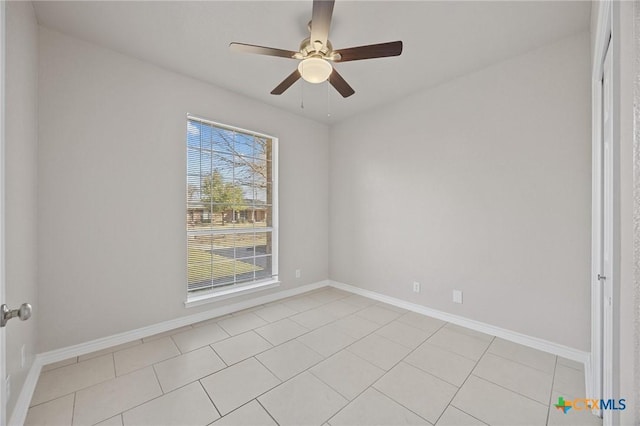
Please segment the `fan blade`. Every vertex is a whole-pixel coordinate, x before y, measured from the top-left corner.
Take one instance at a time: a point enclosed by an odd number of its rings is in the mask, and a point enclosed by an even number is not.
[[[382,43],[337,50],[333,52],[341,55],[340,59],[336,59],[335,62],[342,62],[377,58],[386,57],[397,56],[401,54],[403,49],[403,45],[402,41],[393,41],[395,42]]]
[[[272,56],[287,58],[293,58],[298,52],[254,45],[242,43],[232,42],[229,46],[232,51],[234,51]]]
[[[345,98],[349,97],[355,93],[354,89],[351,87],[337,71],[334,66],[334,68],[332,72],[329,77],[329,81],[332,86]]]
[[[273,95],[280,95],[296,82],[296,81],[302,77],[297,69],[287,77],[275,88],[270,92]]]
[[[311,35],[310,39],[312,47],[314,46],[314,42],[319,41],[324,46],[327,42],[334,5],[334,0],[314,0],[313,5],[311,25]]]

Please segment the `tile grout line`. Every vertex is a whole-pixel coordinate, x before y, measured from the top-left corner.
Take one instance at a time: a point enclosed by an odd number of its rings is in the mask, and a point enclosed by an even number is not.
[[[219,410],[218,411],[220,415],[220,418],[211,423],[213,423],[237,411],[243,407],[247,405],[255,399],[256,398],[254,398],[233,409],[223,416]],[[205,392],[211,401],[211,396],[206,391],[206,387],[205,389],[201,382],[200,383],[203,388],[204,388]]]
[[[254,398],[276,422],[278,424],[279,424],[276,420],[268,410],[258,399],[260,397],[271,391],[303,374],[308,372],[312,376],[321,382],[346,400],[348,404],[345,404],[345,408],[351,402],[348,398],[335,389],[329,384],[325,382],[320,378],[315,375],[311,370],[314,367],[329,358],[325,358],[317,363],[312,365],[306,369],[287,379],[283,381],[277,385],[260,395]],[[268,367],[258,360],[266,369],[279,379]],[[334,416],[332,415],[329,419]],[[325,422],[329,421],[327,419]]]
[[[215,342],[209,345],[208,345],[225,364],[227,368],[236,365],[253,357],[256,357],[266,352],[297,339],[297,338],[302,336],[305,334],[298,336],[291,339],[276,346],[275,346],[265,339],[268,343],[272,345],[271,347],[255,353],[251,355],[246,358],[242,359],[231,364],[227,364],[227,363],[213,347],[212,345],[219,342]],[[313,349],[306,345],[302,342],[299,342],[312,351],[318,355],[324,358],[324,356]],[[250,331],[254,331],[257,335],[264,339],[261,335],[253,330],[246,331],[247,334]],[[307,334],[316,330],[310,330]],[[213,375],[219,371],[212,373]],[[236,336],[232,336],[231,338]],[[272,374],[276,374],[272,372]]]
[[[401,314],[401,316],[395,319],[381,328],[387,327],[389,325],[393,322],[397,321],[401,324],[416,330],[429,334],[429,335],[425,340],[421,342],[419,346],[425,342],[434,334],[448,323],[446,322],[435,330],[433,332],[425,330],[414,325],[410,324],[407,323],[400,320],[404,315],[405,314]],[[400,344],[404,346],[404,345],[398,342],[395,342]],[[407,348],[411,349],[411,346]],[[410,312],[409,310],[407,313]]]
[[[176,333],[172,333],[173,330],[177,330],[186,331],[190,331],[188,330],[180,330],[183,329],[193,329],[192,325],[188,324],[188,325],[178,327],[174,329],[159,333],[146,337],[141,338],[142,343],[149,343],[166,337],[170,337],[174,334],[178,334]],[[147,339],[147,341],[144,340]]]
[[[31,405],[30,404],[29,409],[42,405],[46,403],[54,401],[67,396],[71,394],[74,394],[78,392],[106,382],[114,379],[118,377],[115,374],[115,365],[113,365],[114,376],[97,382],[92,384],[69,392],[41,402],[37,404]],[[105,356],[113,354],[105,354],[100,356]],[[72,365],[74,364],[69,364]]]
[[[287,317],[277,321],[276,322],[278,322],[282,321],[286,319],[292,321],[296,326],[302,327],[305,331],[305,332],[301,334],[284,341],[277,344],[275,344],[272,342],[266,337],[259,332],[257,328],[252,331],[254,331],[260,336],[266,340],[275,347],[276,347],[302,336],[312,331],[314,331],[307,328],[292,320],[288,317]],[[267,327],[274,324],[275,324],[275,322],[274,323],[267,324],[269,325],[258,327],[261,328]]]
[[[197,381],[200,387],[203,391],[209,400],[212,404],[219,416],[219,418],[214,420],[214,422],[223,417],[222,413],[221,412],[217,407],[215,403],[200,380],[199,378]],[[191,382],[194,383],[196,382]]]
[[[139,371],[150,366],[158,364],[162,362],[171,360],[176,358],[184,354],[180,352],[179,348],[175,344],[172,339],[172,344],[174,344],[174,348],[178,350],[178,354],[175,354],[163,359],[157,361],[134,369],[123,374],[117,375],[117,371],[115,377],[116,378],[123,377],[134,372]],[[115,367],[115,353],[122,351],[116,351],[111,354],[114,356],[114,369]],[[161,339],[160,339],[149,342],[150,343],[156,342]],[[127,350],[131,348],[126,348],[121,350]],[[134,348],[138,346],[142,346],[143,345],[138,345],[133,347]],[[202,348],[198,348],[194,350],[201,349]],[[165,339],[164,336],[162,339]],[[171,336],[166,336],[169,337]]]
[[[493,384],[511,392],[538,403],[543,405],[546,404],[532,397],[524,394],[516,390],[509,388],[506,386],[489,379],[488,378],[473,374],[473,371],[471,374],[485,381]],[[552,376],[552,384],[555,379],[556,378]],[[544,375],[549,375],[549,373],[540,372],[546,374]],[[554,375],[555,377],[555,368],[554,370]],[[521,364],[524,367],[528,367]],[[552,387],[551,391],[554,389]],[[539,372],[539,370],[535,370]]]
[[[178,349],[178,351],[182,354],[180,355],[184,355],[178,346],[174,338],[172,337],[175,335],[168,335],[169,338]],[[145,342],[142,343],[145,344]],[[177,332],[176,334],[178,334]],[[193,327],[192,328],[193,330]]]
[[[489,344],[485,349],[482,354],[478,359],[473,367],[463,382],[458,388],[447,405],[447,407],[450,406],[459,392],[473,374],[473,372],[476,368],[495,340],[495,336],[494,335]],[[446,407],[435,422],[436,424],[440,419],[446,410]],[[456,408],[468,415],[472,416],[471,415],[458,407],[454,406]],[[485,423],[482,419],[477,419]]]
[[[523,394],[518,391],[509,388],[501,384],[495,382],[487,378],[473,374],[473,370],[470,374],[482,380],[497,386],[510,392],[532,401],[544,406],[546,404],[535,399],[530,396]],[[554,373],[552,379],[552,385],[551,392],[553,392],[553,384],[555,381],[555,365],[557,365],[557,356],[555,356],[556,360],[556,363],[554,363]],[[530,368],[539,372],[549,375],[550,374],[539,370],[529,367]],[[528,367],[527,365],[517,363],[525,367]],[[485,358],[483,357],[487,354],[485,352],[481,358]],[[514,361],[509,359],[500,357],[507,360]],[[496,355],[494,354],[489,352],[489,354]]]
[[[552,378],[551,391],[550,389],[549,402],[547,412],[546,423],[544,424],[548,425],[550,416],[552,400],[554,384],[555,384],[555,374],[558,363],[558,358],[557,356],[555,357],[554,370]]]
[[[434,377],[457,388],[459,388],[459,386],[458,385],[438,376],[431,372],[425,370],[419,366],[415,365],[409,361],[402,360],[404,362],[413,367],[421,371],[422,372]],[[452,352],[450,352],[452,354],[457,355],[459,355]],[[429,342],[424,342],[427,343]],[[469,360],[472,361],[474,360]]]
[[[155,370],[152,365],[151,365],[144,368],[151,367],[154,372],[154,376],[155,376],[161,391],[161,395],[154,397],[143,402],[118,413],[112,415],[106,418],[100,420],[96,423],[94,425],[102,422],[112,418],[113,417],[120,415],[122,423],[124,424],[124,413],[130,411],[143,405],[149,402],[153,401],[162,397],[165,395],[157,377],[155,374]],[[140,371],[140,369],[134,371]],[[119,376],[122,377],[124,376]]]
[[[243,360],[238,361],[234,364],[228,364],[222,357],[215,349],[212,345],[219,342],[215,342],[203,347],[209,347],[214,353],[223,363],[226,366],[222,369],[217,371],[221,371],[227,368],[240,362],[245,361]],[[215,374],[217,372],[215,372],[211,374]],[[201,349],[203,348],[198,348]]]
[[[239,335],[244,334],[250,331],[254,331],[258,328],[264,327],[274,323],[269,322],[261,325],[233,335],[228,332],[219,322],[229,319],[234,318],[233,316],[227,317],[228,314],[217,318],[213,318],[202,322],[209,322],[211,323],[199,327],[195,327],[194,328],[192,324],[192,330],[196,330],[202,327],[209,325],[216,324],[227,336],[221,339],[209,342],[200,347],[191,349],[190,351],[183,352],[178,348],[182,355],[187,353],[192,352],[206,346],[210,346],[216,343],[224,341]],[[173,339],[174,336],[182,333],[176,333],[169,336]],[[253,314],[262,320],[266,322],[265,320],[255,314]],[[252,313],[251,311],[246,313]],[[285,317],[284,319],[289,317]],[[256,332],[258,335],[260,334]]]
[[[389,373],[394,368],[407,357],[417,350],[417,349],[433,335],[447,324],[445,321],[441,326],[436,329],[432,334],[423,341],[415,348],[409,352],[402,358],[386,371],[376,380],[359,393],[343,407],[334,414],[328,421],[337,415],[369,389],[372,388],[387,398],[391,400],[429,423],[431,423],[422,416],[405,406],[373,386]],[[370,363],[379,368],[378,366],[350,351],[354,355],[359,358]],[[375,332],[386,325],[384,325],[364,337],[375,334]],[[394,343],[398,344],[383,336],[377,335],[380,337]],[[399,315],[403,316],[404,314]]]
[[[268,342],[273,345],[274,348],[292,340],[294,340],[304,335],[314,331],[320,328],[333,323],[346,317],[355,314],[355,312],[359,312],[361,309],[345,316],[336,318],[330,322],[319,326],[315,328],[310,329],[294,320],[291,317],[301,313],[307,312],[321,307],[342,299],[336,299],[309,309],[305,311],[297,312],[289,316],[285,317],[273,322],[267,322],[267,324],[264,324],[234,335],[230,335],[221,325],[217,325],[226,333],[230,336],[224,338],[207,344],[201,347],[210,346],[213,348],[212,345],[229,339],[239,335],[247,333],[251,331],[255,332],[257,334]],[[277,345],[274,345],[258,332],[257,333],[256,329],[268,326],[276,322],[283,320],[284,319],[290,319],[291,321],[307,330],[306,332],[293,338],[281,343]],[[193,351],[202,348],[197,348],[180,354],[183,355]],[[257,353],[259,354],[267,350]],[[272,349],[270,348],[266,350]],[[287,299],[282,299],[285,300]],[[355,305],[350,305],[353,306]],[[227,319],[229,318],[224,318]],[[209,321],[211,320],[206,320]],[[178,334],[180,333],[175,333]],[[174,336],[169,336],[172,337]]]
[[[123,416],[125,412],[130,411],[143,405],[154,400],[161,398],[161,397],[184,388],[200,380],[201,378],[187,383],[177,387],[167,392],[165,392],[155,370],[155,366],[160,363],[176,358],[181,355],[179,355],[160,361],[135,370],[129,373],[109,379],[110,380],[116,379],[131,374],[135,372],[140,371],[146,368],[151,367],[154,373],[154,375],[162,393],[161,395],[154,397],[134,406],[129,408],[126,410],[105,419],[99,421],[98,423],[109,419],[118,415]],[[216,373],[215,372],[203,377],[204,378]],[[208,394],[205,388],[205,392],[210,399]],[[214,407],[217,411],[217,408],[214,403]],[[198,350],[203,348],[199,348],[194,350]],[[97,384],[105,383],[101,382]],[[225,362],[221,359],[223,363]],[[200,383],[201,387],[203,385]],[[91,387],[96,385],[92,385]]]
[[[466,355],[461,354],[450,349],[433,342],[428,343],[440,349],[457,355],[466,359],[470,361],[476,362],[479,361]],[[464,333],[457,332],[453,330],[447,329],[448,331],[456,333],[456,334],[471,338],[481,342],[486,343],[487,341],[481,339],[476,337],[474,337]],[[479,359],[483,357],[495,338],[495,336],[490,336],[493,338],[488,341],[489,345],[481,354]],[[440,327],[445,329],[446,324],[450,324],[445,322],[445,326]]]
[[[283,381],[256,358],[255,357],[251,357],[247,359],[253,358],[275,377],[279,382],[279,383],[268,389],[237,407],[225,414],[222,418],[237,410],[242,407],[246,405],[255,399],[259,404],[258,398],[261,397],[272,390],[289,380]],[[264,407],[263,408],[268,412],[269,416],[273,418],[270,412]],[[212,374],[204,377],[199,380],[209,377],[216,373],[212,373]],[[279,423],[276,421],[277,425]],[[295,377],[298,375],[294,376]],[[206,392],[206,387],[205,390]]]
[[[384,369],[363,358],[357,354],[347,349],[348,348],[369,336],[378,333],[376,332],[390,323],[382,325],[365,335],[357,339],[353,342],[334,353],[328,356],[322,361],[308,368],[307,371],[319,380],[337,393],[345,398],[348,402],[343,408],[344,408],[352,402],[372,385],[367,386],[363,391],[359,393],[351,400],[320,377],[315,374],[311,369],[317,366],[321,363],[331,358],[343,350],[347,350],[351,355],[374,367],[383,371],[382,377],[387,373]],[[407,349],[411,349],[385,338],[384,336],[378,335],[378,336],[391,342],[400,345]],[[331,417],[331,418],[337,414],[342,408]],[[365,318],[359,317],[365,320]],[[372,322],[374,321],[367,320],[368,321]],[[391,321],[392,323],[395,319]]]
[[[545,403],[541,402],[519,392],[508,388],[503,385],[494,382],[486,378],[476,375],[472,373],[473,376],[488,383],[492,384],[505,390],[524,398],[529,400],[530,401],[538,404],[544,407],[545,407]]]
[[[527,395],[525,395],[515,390],[509,388],[503,385],[481,376],[476,375],[472,372],[476,369],[478,363],[482,360],[487,353],[493,355],[497,355],[491,352],[488,352],[491,346],[491,343],[488,348],[483,353],[472,370],[469,374],[469,376],[473,375],[477,378],[492,384],[517,395],[544,406],[545,404]],[[517,363],[523,366],[548,375],[549,373],[528,366],[511,359],[499,356],[500,358]],[[557,363],[557,356],[555,356],[556,362],[554,365],[554,372],[552,382],[555,381],[555,366]],[[458,407],[454,406],[455,408],[465,411]],[[553,388],[552,386],[551,392],[553,392]]]
[[[77,394],[75,391],[74,393],[72,409],[71,424],[72,425],[73,425],[75,413],[75,409]]]
[[[444,322],[441,326],[436,329],[432,334],[419,345],[411,351],[400,360],[392,367],[382,376],[372,384],[368,387],[373,387],[377,391],[406,409],[415,414],[419,417],[430,423],[430,421],[406,406],[381,390],[375,387],[376,382],[377,383],[384,377],[394,368],[403,362],[433,377],[446,383],[450,383],[445,380],[441,378],[412,365],[404,360],[416,351],[416,350],[426,342],[434,335],[439,331],[445,328],[448,322]],[[435,425],[439,419],[440,415],[433,424]],[[457,386],[452,384],[451,385],[457,388]],[[444,411],[446,410],[446,406]]]
[[[492,352],[488,352],[488,354],[501,358],[505,360],[510,361],[529,368],[534,370],[540,372],[547,374],[553,374],[530,365],[508,357],[504,355],[499,354]],[[555,373],[555,365],[556,363],[554,361],[554,366],[553,370]],[[540,352],[544,354],[550,354],[545,352],[539,351]],[[554,358],[558,357],[554,355]]]
[[[207,343],[201,346],[182,352],[178,347],[178,349],[180,353],[172,358],[176,358],[176,357],[190,353],[208,346],[210,346],[214,344],[231,338],[236,336],[227,335],[227,337]],[[227,334],[226,331],[225,334]]]
[[[386,325],[385,323],[384,325],[380,325],[376,329],[356,340],[349,345],[326,357],[321,354],[317,353],[316,351],[304,344],[304,342],[298,342],[306,347],[323,358],[323,359],[311,365],[304,370],[285,380],[282,380],[272,371],[256,357],[254,356],[258,362],[262,365],[271,373],[282,382],[255,398],[257,401],[259,397],[306,372],[308,372],[339,395],[343,397],[348,403],[330,417],[327,421],[338,413],[344,408],[352,402],[329,384],[314,374],[310,370],[316,366],[330,358],[337,353],[343,350],[347,350],[349,346],[350,346],[367,337],[374,333],[378,330]],[[309,332],[290,340],[296,340],[297,338],[309,333],[322,327],[327,326],[333,323],[338,320],[356,314],[353,313],[317,328],[309,331]],[[380,368],[371,363],[367,361],[350,351],[350,353],[359,358],[378,368]],[[360,318],[368,321],[378,325],[378,324],[364,318],[360,317]],[[354,400],[362,393],[362,392],[354,398]],[[384,338],[383,335],[379,337]],[[269,411],[265,407],[265,410]],[[389,342],[396,343],[391,341]],[[271,416],[271,413],[268,414]],[[403,314],[399,315],[402,316]]]
[[[485,425],[490,426],[490,424],[482,420],[477,417],[470,414],[466,412],[460,408],[450,403],[447,407],[447,408],[451,407],[459,411],[472,418]]]
[[[314,377],[320,381],[328,387],[339,395],[343,397],[347,402],[345,406],[352,402],[347,396],[343,394],[328,383],[326,383],[323,379],[319,377],[312,371],[311,370],[312,367],[306,370],[307,371]]]
[[[156,379],[156,381],[161,391],[162,395],[166,395],[168,392],[165,393],[164,388],[163,388],[158,376],[155,368],[155,364],[152,364],[151,367],[154,374],[154,376]]]
[[[217,352],[213,345],[219,343],[219,342],[214,343],[209,345],[209,346],[220,359],[224,362],[227,367],[230,367],[248,359],[254,356],[259,355],[272,349],[276,347],[269,342],[257,333],[253,332],[268,343],[269,347],[265,349],[262,349],[257,352],[252,353],[244,358],[236,360],[231,361],[225,360],[223,356],[222,357],[222,352]]]
[[[276,385],[269,389],[269,391],[294,378],[303,372],[301,372],[285,380],[283,380],[278,376],[265,364],[259,359],[256,356],[252,357],[270,373],[280,381],[280,383]],[[259,395],[260,396],[264,395],[267,391],[265,391],[265,392]],[[254,398],[257,399],[258,397]]]
[[[78,356],[78,360],[77,363],[80,364],[102,356],[104,356],[129,349],[137,346],[141,346],[144,343],[142,339],[134,339],[134,340],[97,351],[82,355]],[[126,347],[114,350],[108,350],[110,349],[119,347],[125,345],[129,345]],[[83,360],[81,360],[82,356],[86,358]],[[136,344],[132,344],[135,342],[140,342]],[[99,355],[93,355],[97,353]],[[91,356],[88,358],[85,357]],[[103,352],[100,354],[98,353]]]
[[[280,424],[267,409],[257,398],[253,399],[263,408],[268,415],[276,424],[276,425],[280,425]],[[249,401],[250,402],[254,400]]]
[[[162,394],[142,402],[141,403],[126,409],[126,410],[112,415],[106,418],[101,420],[96,423],[97,424],[112,418],[119,415],[123,417],[125,413],[135,409],[150,402],[158,399],[164,396],[184,388],[196,382],[195,382],[190,382],[182,386],[176,388],[166,393],[162,393]],[[152,365],[147,366],[143,368],[153,367]],[[160,387],[161,392],[163,392],[161,385]],[[156,380],[158,380],[157,377],[156,375]],[[140,371],[140,369],[135,371]]]
[[[336,322],[353,315],[366,308],[362,308],[358,310],[344,316],[336,318],[330,322],[319,326],[315,328],[309,329],[305,326],[293,320],[296,324],[306,329],[306,332],[290,339],[277,345],[274,345],[263,336],[258,333],[255,328],[247,331],[245,333],[252,331],[272,345],[272,347],[256,353],[251,356],[237,362],[228,366],[234,365],[247,359],[254,357],[260,362],[257,356],[263,353],[276,348],[287,343],[295,340],[318,355],[322,357],[323,359],[317,363],[314,364],[303,371],[307,370],[322,362],[335,354],[335,353],[329,355],[325,357],[324,355],[319,353],[315,350],[306,344],[302,341],[298,340],[299,338],[309,334],[323,327],[331,325],[335,325]],[[388,324],[380,325],[380,326],[365,336],[356,340],[350,344],[342,348],[338,351],[345,349],[365,337],[373,333]],[[213,344],[227,340],[236,336],[232,336],[216,342],[211,343],[210,345],[215,353],[215,350],[212,346]],[[269,370],[267,366],[263,364],[271,373],[275,376],[279,378],[275,373]],[[270,323],[266,325],[262,325],[256,328],[260,328],[269,325],[273,323]],[[339,299],[328,302],[327,304],[340,300]],[[349,337],[353,338],[353,337],[341,331],[341,332]],[[316,307],[311,309],[311,310],[319,308],[320,306]],[[292,319],[289,317],[285,317],[284,319]],[[296,376],[301,373],[299,373],[294,376],[290,377],[292,378]],[[217,352],[216,353],[221,359],[222,359]],[[375,324],[373,321],[367,320],[371,322]],[[289,380],[282,381],[282,383]],[[364,319],[366,318],[358,317]],[[351,305],[355,307],[357,306]]]
[[[473,374],[473,370],[476,368],[478,363],[483,359],[485,355],[489,354],[497,356],[508,361],[511,361],[520,365],[531,369],[544,374],[548,375],[551,374],[543,371],[518,362],[509,358],[502,357],[488,351],[491,345],[490,343],[489,347],[481,356],[476,362],[476,365],[469,374],[470,377],[472,375],[478,378],[506,390],[517,395],[525,398],[533,402],[535,402],[541,405],[544,405],[544,403],[520,392],[493,381],[487,378]],[[423,369],[408,362],[411,365],[421,370],[422,371],[440,379],[448,383],[451,383],[446,380],[439,377]],[[436,345],[440,349],[462,356],[462,355],[456,353]],[[554,368],[554,372],[552,382],[555,381],[555,365]],[[465,357],[466,359],[471,360],[470,358]],[[458,386],[452,383],[451,384],[457,387]],[[458,407],[454,407],[463,411]]]
[[[558,365],[563,367],[571,369],[575,371],[577,371],[583,374],[585,373],[584,368],[585,367],[578,368],[558,362]],[[559,356],[558,356],[558,358],[563,358]]]
[[[474,333],[469,333],[456,329],[459,328],[464,328],[466,327],[458,326],[450,322],[446,322],[445,327],[447,331],[453,332],[468,337],[485,342],[489,342],[491,344],[495,340],[496,336],[491,335],[481,332],[477,332],[474,330],[469,329],[470,331],[474,331]],[[490,337],[490,339],[486,339],[478,336],[474,334],[476,333],[483,334]],[[447,327],[446,328],[446,324],[454,325],[458,328]]]
[[[307,369],[308,372],[334,391],[345,398],[348,402],[343,408],[350,404],[354,400],[364,392],[364,390],[357,395],[351,400],[320,377],[315,374],[311,369],[317,366],[323,362],[328,360],[340,352],[344,350],[348,350],[349,347],[357,343],[367,337],[371,335],[376,333],[379,329],[385,326],[384,325],[357,339],[350,344],[342,348],[328,356],[323,360]],[[384,372],[380,378],[384,376],[387,372],[382,368],[365,359],[351,351],[348,351],[350,354],[372,366],[381,370]],[[340,411],[343,409],[341,409],[330,417],[331,418]],[[388,340],[399,345],[404,347],[404,346],[392,341]],[[365,390],[372,386],[369,384]],[[382,338],[384,338],[384,336],[377,335]]]
[[[211,423],[212,424],[227,416],[228,416],[246,406],[252,402],[255,401],[261,405],[262,406],[259,402],[256,397],[251,399],[237,407],[227,413],[223,416],[220,412],[221,416],[220,418]],[[208,394],[208,393],[205,388],[205,391],[209,397],[211,400],[211,398]],[[271,416],[265,408],[265,410],[269,414],[270,418]],[[204,384],[203,387],[204,389]]]
[[[330,323],[322,325],[318,327],[314,328],[309,328],[306,326],[304,326],[289,318],[285,318],[285,319],[290,320],[294,324],[304,329],[304,332],[293,337],[289,338],[289,339],[277,344],[275,344],[270,341],[264,336],[257,331],[254,330],[255,332],[266,340],[270,343],[275,347],[279,346],[282,344],[289,342],[312,332],[322,327],[324,327],[330,324]]]
[[[384,327],[389,324],[386,324],[373,331],[359,340],[361,340],[371,335],[371,334],[375,334],[379,337],[390,342],[401,346],[406,349],[409,349],[409,352],[401,359],[391,367],[387,370],[378,366],[367,360],[361,356],[351,351],[349,352],[357,357],[372,364],[373,365],[385,371],[385,373],[381,378],[392,369],[410,355],[416,350],[423,344],[441,328],[445,326],[446,322],[437,329],[426,338],[416,347],[412,349],[403,345],[393,341],[377,333],[380,329]],[[357,341],[343,349],[347,349],[357,342]]]
[[[54,368],[51,368],[47,370],[41,371],[41,375],[48,372],[58,370],[58,369],[73,365],[78,363],[78,356],[74,356],[76,357],[67,358],[69,359],[73,358],[77,359],[75,361],[65,365],[58,366]],[[56,363],[52,363],[43,366],[43,369],[48,366]],[[62,360],[57,363],[64,361],[66,361],[67,360]]]

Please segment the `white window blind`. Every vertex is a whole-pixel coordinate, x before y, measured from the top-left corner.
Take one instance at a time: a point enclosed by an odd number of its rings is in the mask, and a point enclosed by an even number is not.
[[[187,154],[187,189],[186,212],[187,246],[187,289],[189,297],[204,295],[234,286],[239,286],[277,279],[277,266],[275,200],[274,158],[275,144],[274,138],[218,124],[188,115],[186,144]]]

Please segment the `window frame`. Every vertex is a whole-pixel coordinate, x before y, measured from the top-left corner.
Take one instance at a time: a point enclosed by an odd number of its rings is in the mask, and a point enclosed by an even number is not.
[[[218,290],[213,289],[209,292],[199,295],[190,294],[188,287],[188,278],[185,283],[186,298],[184,303],[187,308],[214,302],[279,286],[280,282],[278,273],[279,221],[278,207],[279,203],[278,190],[279,184],[278,165],[279,149],[278,138],[264,133],[253,131],[230,125],[220,123],[195,115],[187,114],[185,136],[188,132],[189,121],[193,120],[223,129],[250,135],[271,140],[271,168],[272,180],[271,185],[272,209],[271,213],[272,217],[271,236],[271,278],[256,280],[222,287]],[[185,235],[185,244],[184,251],[186,267],[184,277],[188,277],[188,247],[190,232],[187,228]],[[186,153],[189,145],[185,151],[185,172],[183,176],[188,177]],[[187,200],[186,187],[183,200]],[[199,230],[192,234],[198,234]]]

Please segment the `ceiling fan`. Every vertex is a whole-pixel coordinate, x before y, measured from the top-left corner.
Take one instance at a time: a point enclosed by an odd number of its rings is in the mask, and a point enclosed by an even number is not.
[[[353,89],[336,70],[332,63],[396,56],[401,55],[403,46],[402,41],[398,41],[334,50],[328,36],[334,5],[334,0],[313,0],[312,19],[309,24],[310,36],[301,42],[299,52],[235,42],[230,43],[230,50],[235,51],[287,58],[300,60],[298,67],[275,88],[270,93],[274,95],[280,95],[301,78],[310,83],[320,83],[327,80],[345,98],[356,93]]]

